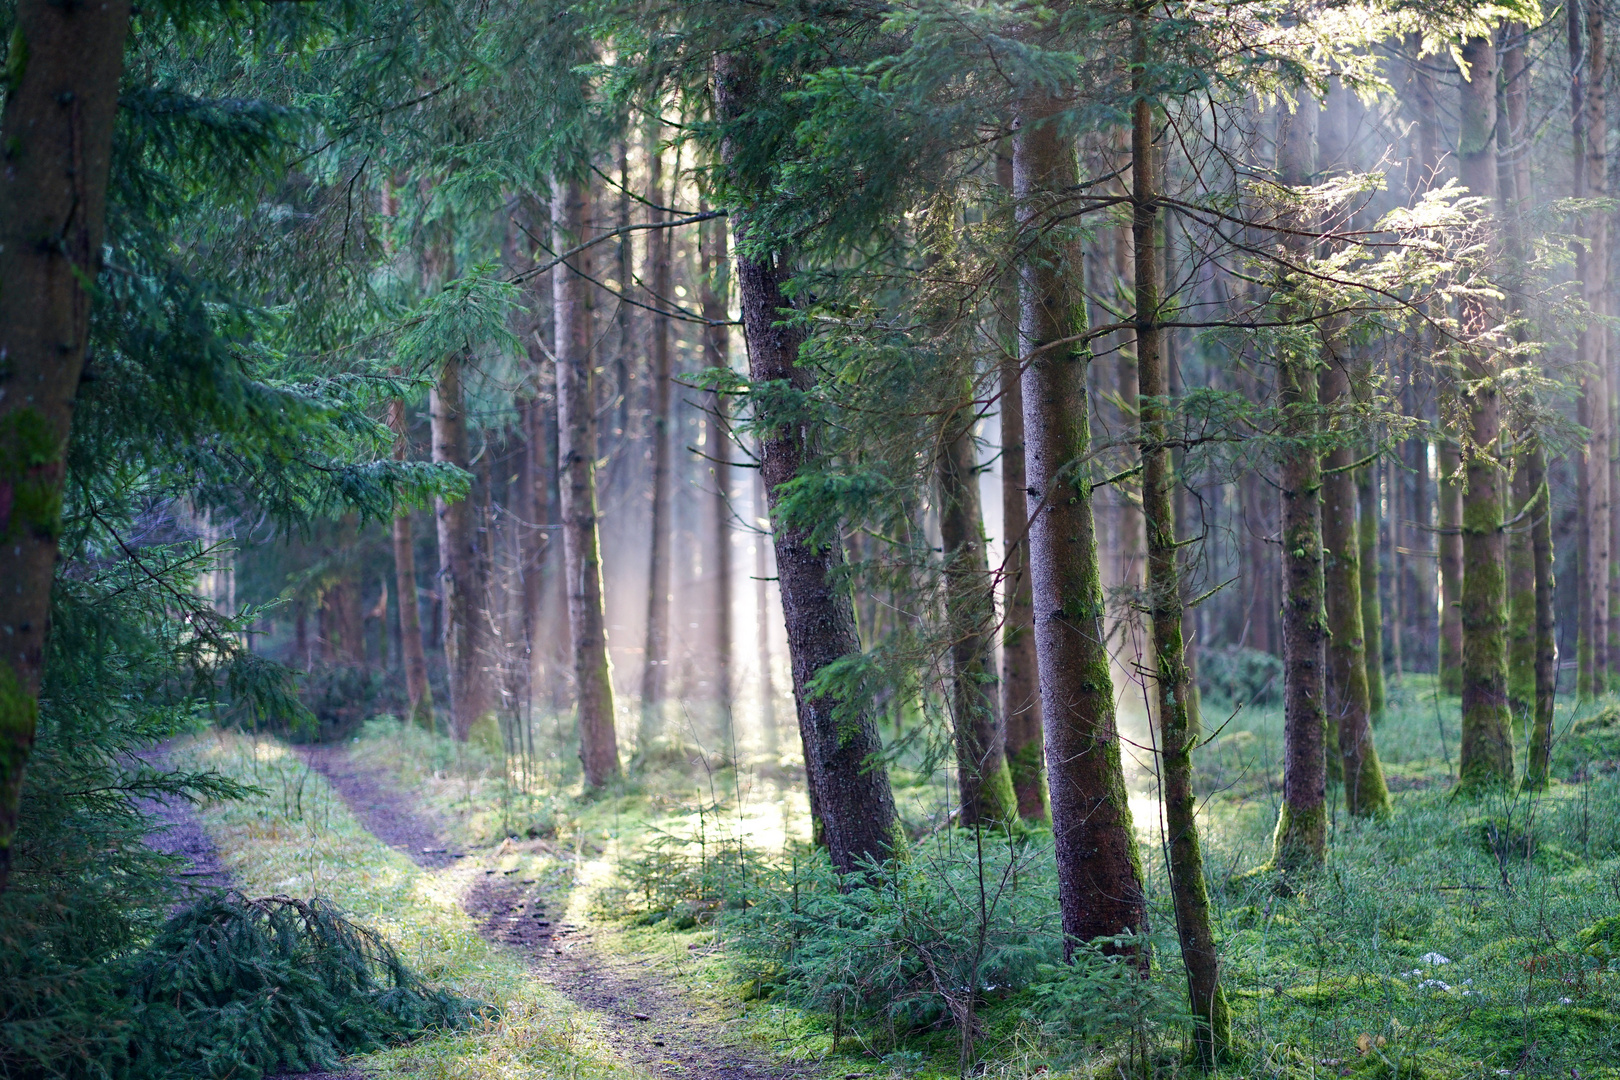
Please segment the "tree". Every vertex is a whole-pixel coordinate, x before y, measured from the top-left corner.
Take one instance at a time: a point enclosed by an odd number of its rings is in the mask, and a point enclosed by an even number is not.
[[[92,283],[100,269],[113,134],[131,8],[127,0],[88,5],[61,5],[38,0],[20,0],[16,5],[0,134],[8,165],[0,174],[0,356],[0,570],[0,621],[6,641],[0,660],[0,893],[7,888],[26,766],[34,744],[60,530],[66,452],[88,336]]]
[[[443,595],[443,637],[450,692],[450,733],[464,741],[494,706],[486,671],[486,639],[481,582],[478,570],[480,551],[473,507],[469,499],[440,496],[435,503],[439,559],[440,590]],[[429,399],[434,462],[467,471],[470,465],[463,380],[465,356],[454,352],[444,359]]]
[[[1078,943],[1145,930],[1147,921],[1140,862],[1123,775],[1106,638],[1090,479],[1083,465],[1090,447],[1086,377],[1091,355],[1084,338],[1083,258],[1076,234],[1061,220],[1065,197],[1078,183],[1076,146],[1062,124],[1067,101],[1049,89],[1032,85],[1016,101],[1012,184],[1023,255],[1019,261],[1020,357],[1023,374],[1029,564],[1044,735],[1062,921],[1068,952]]]
[[[1321,466],[1317,450],[1318,428],[1316,360],[1302,343],[1287,342],[1278,357],[1278,402],[1283,443],[1280,479],[1282,502],[1281,532],[1285,587],[1283,606],[1285,763],[1283,799],[1274,836],[1273,866],[1286,870],[1320,865],[1326,840],[1325,671],[1326,638],[1321,517]],[[1278,112],[1277,167],[1279,182],[1290,187],[1303,186],[1314,173],[1316,107],[1313,99],[1302,97],[1291,111],[1285,107]],[[1303,254],[1303,240],[1290,234],[1283,243],[1294,255]]]
[[[1506,642],[1506,596],[1502,472],[1495,458],[1501,433],[1500,395],[1493,378],[1501,367],[1488,342],[1466,346],[1462,359],[1468,405],[1469,449],[1466,465],[1467,488],[1463,502],[1462,540],[1464,569],[1461,602],[1463,638],[1461,784],[1466,789],[1510,783],[1514,777],[1511,725],[1507,699]],[[1494,201],[1497,189],[1496,132],[1497,49],[1491,36],[1472,36],[1463,43],[1462,57],[1469,70],[1460,95],[1459,177],[1471,193]],[[1463,326],[1469,337],[1478,341],[1500,316],[1489,298],[1475,295],[1461,300]]]
[[[651,513],[646,643],[641,691],[641,717],[640,740],[643,744],[662,731],[662,717],[670,661],[669,646],[671,545],[672,527],[671,370],[669,320],[663,314],[653,314],[650,355],[652,444]],[[649,233],[648,247],[653,303],[661,307],[671,301],[671,263],[669,230],[658,226],[666,224],[662,155],[657,124],[648,127],[649,224],[655,226]]]
[[[730,214],[737,243],[735,266],[757,414],[754,421],[761,435],[761,470],[768,503],[812,808],[834,866],[847,875],[867,860],[881,860],[905,850],[886,769],[877,755],[882,745],[867,705],[857,702],[853,710],[839,710],[837,700],[816,681],[826,668],[859,652],[851,597],[836,579],[843,557],[836,537],[815,536],[806,523],[786,519],[783,490],[810,464],[814,432],[796,408],[810,387],[810,375],[797,363],[804,332],[792,324],[793,311],[782,290],[792,273],[782,252],[749,248],[747,207],[734,204]],[[759,106],[763,83],[754,58],[723,53],[714,60],[713,91],[717,119],[727,130],[720,149],[722,166],[735,167],[738,143]]]
[[[616,736],[613,693],[608,657],[595,486],[595,407],[590,364],[591,339],[587,298],[588,252],[581,252],[559,262],[553,272],[554,352],[557,372],[560,490],[568,610],[581,756],[587,788],[601,788],[621,775]],[[553,181],[552,220],[554,243],[560,253],[583,245],[590,212],[589,190],[581,179],[562,174]]]
[[[706,441],[713,467],[714,500],[712,505],[715,541],[715,617],[716,699],[722,725],[722,744],[727,754],[732,754],[735,735],[733,716],[732,657],[733,646],[731,521],[735,514],[731,503],[732,485],[731,436],[726,394],[717,389],[710,395],[709,408],[712,437]],[[705,321],[703,341],[705,364],[710,368],[730,370],[730,328],[727,301],[730,279],[726,220],[718,218],[707,225],[700,240],[702,317]]]
[[[1140,387],[1140,435],[1143,512],[1147,545],[1146,594],[1154,651],[1153,673],[1158,699],[1163,789],[1173,899],[1199,1058],[1208,1067],[1228,1051],[1231,1039],[1229,1011],[1221,985],[1197,825],[1191,754],[1200,737],[1195,691],[1185,655],[1179,555],[1173,497],[1177,482],[1170,441],[1172,407],[1161,310],[1164,277],[1159,198],[1162,151],[1155,146],[1155,117],[1148,72],[1151,56],[1150,9],[1141,4],[1133,17],[1136,53],[1133,66],[1132,181],[1131,194],[1136,348]]]

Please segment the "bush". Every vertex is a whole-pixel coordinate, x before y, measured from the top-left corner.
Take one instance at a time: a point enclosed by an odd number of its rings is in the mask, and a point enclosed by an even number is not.
[[[1198,657],[1198,679],[1201,692],[1226,701],[1258,705],[1276,704],[1281,700],[1283,667],[1281,659],[1269,653],[1238,646],[1201,650]]]
[[[132,1077],[168,1080],[191,1078],[256,1080],[269,1071],[299,1072],[335,1066],[339,1055],[372,1050],[433,1030],[465,1027],[482,1007],[421,983],[377,933],[354,923],[320,898],[305,902],[282,896],[253,900],[231,894],[202,901],[176,915],[135,962],[129,990],[135,1020],[130,1058]]]

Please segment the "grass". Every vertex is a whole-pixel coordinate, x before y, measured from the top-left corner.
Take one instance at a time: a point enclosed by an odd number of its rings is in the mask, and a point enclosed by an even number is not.
[[[1281,787],[1281,712],[1206,703],[1206,728],[1214,737],[1198,756],[1207,862],[1239,1053],[1220,1075],[1250,1080],[1341,1076],[1481,1080],[1502,1076],[1620,1078],[1620,959],[1585,945],[1580,932],[1620,912],[1620,788],[1613,771],[1620,728],[1602,709],[1560,710],[1555,786],[1544,795],[1451,796],[1459,738],[1456,699],[1435,696],[1432,679],[1407,675],[1376,735],[1396,805],[1389,822],[1359,823],[1334,805],[1328,867],[1283,895],[1250,871],[1266,860]],[[597,936],[597,948],[641,958],[687,990],[698,1008],[759,1048],[849,1074],[957,1076],[960,1040],[949,1022],[896,1028],[816,1009],[790,991],[781,956],[745,948],[736,901],[766,867],[791,865],[808,831],[800,778],[777,762],[746,764],[739,772],[666,753],[610,793],[584,798],[561,727],[536,751],[530,782],[502,757],[377,721],[351,747],[357,758],[389,771],[457,829],[459,844],[503,844],[501,857],[568,877],[570,919],[617,929]],[[428,962],[439,947],[411,950],[422,934],[454,941],[439,969],[460,990],[525,1003],[509,1012],[508,1030],[434,1041],[377,1058],[376,1067],[403,1071],[409,1061],[489,1061],[515,1050],[534,1025],[553,1033],[533,1054],[605,1069],[588,1027],[477,938],[453,904],[459,879],[416,872],[362,833],[312,776],[300,809],[287,761],[273,748],[224,739],[208,751],[246,779],[280,761],[270,797],[210,814],[244,880],[322,891],[387,928],[409,955]],[[1077,1035],[1062,1010],[1080,1008],[1051,972],[980,993],[975,1067],[991,1077],[1185,1073],[1176,1004],[1181,990],[1151,776],[1145,767],[1133,779],[1157,949],[1149,996],[1158,1010],[1105,1037]],[[893,770],[913,835],[929,834],[948,795],[946,771],[909,758]],[[925,842],[918,863],[959,873],[974,847],[946,831]],[[1040,830],[1020,886],[1051,907],[1056,891]],[[358,886],[338,871],[362,849],[370,881]]]
[[[280,743],[221,733],[195,743],[175,756],[189,764],[210,767],[261,789],[261,797],[206,807],[201,815],[238,887],[249,895],[325,896],[386,936],[416,971],[467,996],[498,1005],[499,1018],[471,1031],[437,1036],[356,1059],[352,1063],[378,1078],[411,1077],[417,1080],[464,1080],[531,1075],[586,1080],[636,1075],[617,1065],[590,1017],[582,1014],[528,973],[518,957],[484,941],[458,901],[475,869],[469,866],[434,872],[422,870],[364,830],[323,780]]]

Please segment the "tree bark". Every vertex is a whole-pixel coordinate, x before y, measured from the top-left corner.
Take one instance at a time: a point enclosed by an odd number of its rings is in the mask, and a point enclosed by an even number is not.
[[[1001,731],[992,655],[993,593],[985,548],[972,427],[974,412],[969,392],[967,403],[948,419],[936,465],[945,585],[945,615],[951,642],[951,715],[954,727],[960,801],[959,823],[969,827],[1002,825],[1016,818],[1017,809]]]
[[[1605,333],[1595,324],[1582,324],[1576,328],[1574,363],[1582,378],[1582,392],[1578,404],[1578,422],[1591,431],[1583,454],[1578,457],[1578,520],[1580,567],[1577,695],[1583,701],[1591,700],[1607,689],[1610,662],[1608,646],[1609,592],[1607,586],[1611,573],[1610,399],[1603,361]],[[1572,196],[1577,199],[1592,197],[1592,152],[1588,145],[1602,139],[1603,24],[1600,6],[1592,3],[1584,39],[1578,10],[1571,9],[1566,18],[1571,73],[1572,157]],[[1575,243],[1575,275],[1582,283],[1582,296],[1595,316],[1604,308],[1599,284],[1604,278],[1602,252],[1606,229],[1602,211],[1587,215],[1580,223],[1590,238],[1588,244]],[[1601,147],[1595,156],[1600,164],[1604,158]],[[1600,40],[1589,39],[1595,28]]]
[[[1514,777],[1511,726],[1507,703],[1505,563],[1502,476],[1494,458],[1501,434],[1500,408],[1493,378],[1499,366],[1488,344],[1480,343],[1465,352],[1464,365],[1469,384],[1470,451],[1466,463],[1467,489],[1463,504],[1462,661],[1462,726],[1460,778],[1463,789],[1510,783]],[[1492,38],[1478,37],[1466,40],[1462,52],[1470,77],[1461,86],[1459,157],[1459,177],[1472,194],[1492,199],[1496,193],[1496,48]],[[1481,296],[1462,300],[1463,325],[1469,336],[1482,336],[1500,318],[1492,303]]]
[[[999,373],[1001,445],[1001,488],[1004,533],[1001,698],[1005,753],[1020,817],[1029,822],[1049,822],[1030,579],[1027,561],[1028,525],[1021,365],[1018,352],[1017,280],[1011,274],[998,297],[1003,309],[997,314],[1003,350]],[[1005,144],[997,155],[998,182],[1010,198],[1013,192],[1012,147]]]
[[[1537,500],[1531,527],[1533,569],[1535,578],[1536,637],[1535,644],[1535,704],[1524,785],[1529,790],[1541,790],[1548,784],[1553,731],[1557,668],[1553,598],[1553,550],[1551,524],[1550,486],[1547,481],[1545,453],[1539,443],[1531,448],[1527,463],[1531,485]]]
[[[1132,129],[1132,222],[1137,369],[1140,381],[1140,454],[1146,547],[1147,598],[1154,648],[1154,679],[1157,690],[1162,748],[1162,778],[1173,902],[1199,1056],[1205,1067],[1212,1066],[1231,1047],[1230,1014],[1219,979],[1219,956],[1214,939],[1196,817],[1192,754],[1200,736],[1191,675],[1184,654],[1183,615],[1173,494],[1177,481],[1169,443],[1172,409],[1161,315],[1163,272],[1161,262],[1157,149],[1154,145],[1154,111],[1147,89],[1148,48],[1142,9],[1135,17],[1136,62],[1132,69],[1135,94]]]
[[[472,495],[452,501],[437,496],[435,506],[439,559],[440,590],[443,595],[443,639],[450,697],[450,730],[457,739],[466,740],[476,723],[493,707],[483,665],[485,637],[478,574],[479,549]],[[433,461],[470,470],[462,378],[463,355],[446,356],[430,396]]]
[[[435,724],[431,686],[428,681],[425,652],[420,622],[419,600],[414,557],[414,539],[411,515],[401,508],[392,519],[392,534],[403,665],[410,708],[409,722],[433,732]],[[402,399],[394,399],[390,406],[390,421],[395,434],[394,458],[401,462],[408,459],[406,406]]]
[[[1365,671],[1367,679],[1370,723],[1375,727],[1382,721],[1387,705],[1382,636],[1384,624],[1381,599],[1380,548],[1380,521],[1378,491],[1379,464],[1376,460],[1356,470],[1357,499],[1359,511],[1357,520]],[[1363,457],[1372,451],[1371,444],[1363,443],[1358,451]],[[1364,371],[1363,385],[1370,385],[1371,371]]]
[[[712,506],[715,533],[714,586],[715,617],[714,632],[716,700],[722,727],[721,741],[726,753],[735,756],[732,675],[733,628],[732,613],[733,594],[731,537],[733,510],[731,502],[732,484],[731,439],[728,428],[728,398],[717,391],[710,395],[710,428],[714,436],[706,442],[712,466],[715,497]],[[708,242],[702,245],[701,304],[705,321],[703,342],[706,367],[717,369],[730,369],[730,328],[727,321],[730,277],[726,220],[718,218],[707,226]]]
[[[774,420],[767,415],[761,435],[762,476],[770,508],[777,568],[812,805],[833,864],[843,874],[857,869],[866,860],[880,861],[905,850],[886,769],[880,758],[881,742],[871,715],[864,707],[851,716],[828,695],[814,694],[810,684],[827,665],[858,652],[852,597],[837,581],[843,551],[838,541],[816,544],[805,530],[782,520],[782,488],[807,470],[814,452],[814,432],[798,419]],[[790,273],[779,255],[758,259],[739,252],[734,259],[753,383],[809,391],[811,374],[797,364],[803,332],[787,323],[792,311],[781,290]],[[755,106],[761,87],[747,62],[724,54],[714,62],[714,97],[719,121],[731,124]],[[746,215],[734,209],[731,221],[740,243],[746,235]],[[722,163],[732,165],[736,148],[728,138],[721,144]]]
[[[1285,594],[1282,607],[1285,761],[1283,801],[1274,835],[1273,867],[1284,870],[1320,865],[1324,857],[1326,764],[1324,690],[1326,627],[1323,606],[1323,571],[1320,458],[1312,447],[1318,434],[1316,356],[1286,352],[1278,360],[1278,394],[1285,447],[1280,467],[1281,523]],[[1294,113],[1278,112],[1278,170],[1280,182],[1293,186],[1306,185],[1314,174],[1315,101],[1303,97]],[[1304,242],[1291,236],[1282,242],[1303,256]]]
[[[1031,90],[1018,102],[1014,143],[1014,194],[1023,256],[1019,265],[1020,333],[1026,454],[1028,553],[1060,904],[1066,955],[1079,943],[1147,929],[1147,917],[1140,862],[1124,781],[1104,623],[1105,608],[1098,565],[1088,458],[1091,449],[1086,385],[1090,351],[1073,340],[1085,325],[1082,249],[1074,232],[1055,217],[1066,193],[1078,183],[1076,149],[1060,118],[1066,103],[1047,90]],[[1136,959],[1146,968],[1145,950]]]
[[[755,605],[757,662],[759,669],[760,719],[765,749],[769,759],[775,763],[780,752],[771,650],[769,589],[770,575],[769,554],[772,546],[769,532],[758,532],[755,537]],[[768,528],[766,501],[762,477],[756,469],[754,475],[753,504],[756,528]]]
[[[26,766],[34,745],[72,414],[86,350],[91,299],[86,286],[99,276],[112,139],[130,10],[127,0],[81,5],[19,0],[15,9],[0,144],[5,147],[5,168],[0,171],[0,357],[0,551],[0,626],[5,630],[0,654],[0,893],[7,888]]]
[[[595,407],[590,366],[590,316],[587,299],[588,254],[582,253],[556,266],[553,279],[559,446],[560,497],[569,621],[582,763],[587,787],[599,788],[615,780],[621,773],[616,737],[613,692],[607,647],[595,484]],[[582,181],[559,177],[553,183],[552,223],[556,249],[565,251],[581,243],[589,215],[589,194]]]
[[[671,357],[669,345],[669,320],[661,314],[653,314],[649,364],[650,368],[652,465],[651,488],[652,495],[647,618],[638,742],[644,750],[651,739],[662,733],[664,702],[668,685],[672,531],[671,406]],[[671,255],[668,229],[655,228],[648,233],[648,254],[654,303],[662,305],[670,295]],[[665,221],[661,147],[656,123],[648,127],[649,222],[655,226]]]
[[[1461,691],[1463,638],[1461,602],[1463,568],[1462,507],[1463,474],[1460,447],[1454,439],[1441,437],[1436,440],[1438,465],[1440,474],[1437,486],[1437,543],[1441,584],[1439,684],[1446,693],[1456,694]]]

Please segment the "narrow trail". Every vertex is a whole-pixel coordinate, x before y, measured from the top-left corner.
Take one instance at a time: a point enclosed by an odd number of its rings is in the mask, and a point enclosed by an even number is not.
[[[677,988],[650,968],[649,961],[617,956],[594,946],[594,937],[612,930],[553,921],[546,909],[561,910],[567,898],[549,893],[530,879],[513,880],[487,867],[461,901],[486,938],[521,953],[534,973],[576,1005],[599,1016],[602,1036],[621,1058],[653,1076],[701,1077],[705,1080],[802,1080],[815,1074],[813,1068],[776,1063],[728,1042],[721,1026],[706,1016]],[[384,774],[353,763],[342,746],[320,745],[301,748],[310,766],[324,777],[368,831],[424,868],[439,869],[468,856],[448,848],[435,821],[407,806],[405,796]]]

